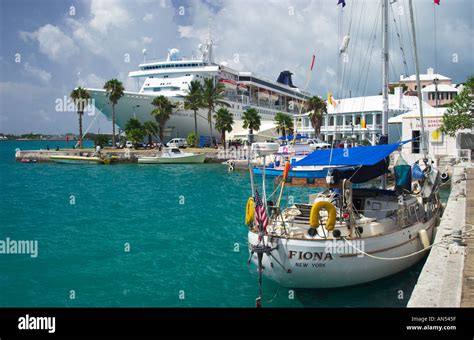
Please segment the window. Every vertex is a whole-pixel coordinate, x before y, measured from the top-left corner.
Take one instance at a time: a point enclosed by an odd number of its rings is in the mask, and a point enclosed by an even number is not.
[[[377,114],[376,117],[376,124],[382,124],[382,116],[381,114]]]
[[[412,131],[412,138],[413,140],[411,144],[412,148],[412,153],[415,154],[419,154],[420,152],[420,131],[418,130],[414,130],[416,131]]]
[[[372,124],[373,124],[373,116],[372,114],[368,114],[370,115],[366,116],[366,123],[367,125]]]

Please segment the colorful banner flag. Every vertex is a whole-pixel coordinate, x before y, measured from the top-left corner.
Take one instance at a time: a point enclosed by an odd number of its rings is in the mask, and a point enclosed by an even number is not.
[[[335,109],[336,105],[336,102],[332,96],[330,92],[331,91],[328,91],[327,102],[328,105],[332,105]]]
[[[342,4],[342,8],[344,8],[346,5],[345,0],[339,0],[337,5]]]
[[[366,128],[366,123],[365,119],[361,119],[361,128],[365,128],[364,129]]]
[[[310,70],[312,71],[314,66],[315,60],[315,56],[313,53],[312,60]]]
[[[436,5],[440,5],[440,0],[434,0],[434,2]]]

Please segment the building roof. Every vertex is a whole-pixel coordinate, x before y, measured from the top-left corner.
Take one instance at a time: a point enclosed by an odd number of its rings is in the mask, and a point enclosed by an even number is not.
[[[328,114],[346,113],[363,113],[380,112],[382,111],[383,101],[382,95],[378,95],[376,96],[356,97],[352,98],[336,99],[335,98],[336,108],[331,105],[327,105]],[[389,94],[389,110],[398,111],[406,111],[418,109],[418,98],[414,96],[407,96],[399,93],[397,94]],[[430,108],[431,107],[427,102],[423,102],[424,107]],[[310,112],[301,115],[303,116],[308,116]]]
[[[414,110],[407,112],[394,117],[389,118],[388,123],[391,124],[398,123],[402,123],[403,119],[408,119],[412,118],[416,119],[416,118],[420,119],[420,114],[418,110]],[[424,118],[438,118],[443,116],[447,109],[446,107],[438,108],[430,107],[429,109],[425,110],[424,111]]]
[[[438,92],[458,92],[458,89],[451,85],[445,84],[438,84],[437,89]],[[422,89],[422,92],[436,92],[436,85],[432,84],[428,86],[427,86]]]
[[[433,73],[433,68],[428,68],[426,74],[420,74],[420,81],[434,81],[434,79],[445,80],[450,80],[452,79],[437,73]],[[400,82],[412,81],[416,81],[416,75],[411,75],[405,78],[402,74],[400,77]]]

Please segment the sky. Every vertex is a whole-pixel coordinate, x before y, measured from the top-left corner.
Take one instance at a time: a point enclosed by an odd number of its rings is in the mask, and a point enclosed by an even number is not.
[[[128,78],[128,72],[136,70],[144,58],[142,51],[146,49],[146,59],[165,59],[169,48],[178,48],[183,56],[191,57],[197,50],[197,45],[207,39],[210,26],[215,44],[215,61],[242,71],[250,71],[273,81],[283,69],[292,71],[294,84],[326,99],[328,90],[337,98],[366,95],[378,95],[381,91],[381,21],[379,0],[347,0],[344,9],[334,0],[200,0],[193,1],[159,0],[0,0],[0,133],[30,133],[60,134],[77,131],[77,113],[58,107],[76,86],[102,88],[106,80],[114,78],[121,80],[128,91],[137,91],[136,82]],[[432,0],[414,0],[414,6],[420,67],[423,74],[429,66],[459,84],[474,72],[474,0],[441,0],[441,6],[435,6]],[[402,73],[414,74],[413,52],[408,24],[408,0],[391,1],[390,12],[390,82],[397,81]],[[84,125],[91,132],[111,132],[111,123],[102,115],[93,121],[93,117],[86,115]],[[351,36],[347,52],[341,55],[338,50],[345,35]],[[309,73],[309,67],[313,53],[315,57],[314,69]]]

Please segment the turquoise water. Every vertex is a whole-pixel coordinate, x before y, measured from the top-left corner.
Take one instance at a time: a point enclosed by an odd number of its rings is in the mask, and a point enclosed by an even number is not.
[[[244,210],[249,188],[247,172],[228,173],[226,167],[219,164],[150,166],[133,164],[105,166],[97,165],[26,164],[14,162],[14,148],[26,149],[65,146],[65,142],[31,142],[9,141],[0,143],[0,240],[38,240],[39,250],[37,259],[26,255],[0,255],[0,306],[20,306],[159,307],[253,307],[258,290],[256,268],[247,266],[246,228],[243,224]],[[310,306],[405,306],[415,283],[422,263],[407,271],[369,284],[349,288],[322,290],[296,290],[294,299],[289,299],[288,290],[265,278],[263,305],[275,307]],[[128,244],[130,252],[125,251]]]

